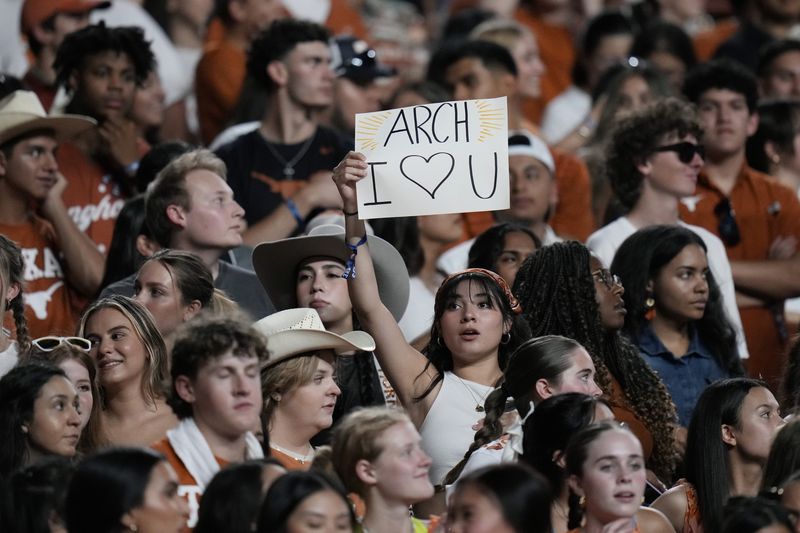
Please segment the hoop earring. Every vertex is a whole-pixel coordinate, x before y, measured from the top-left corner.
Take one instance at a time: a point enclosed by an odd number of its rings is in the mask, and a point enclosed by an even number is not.
[[[511,338],[511,336],[510,332],[505,332],[501,337],[500,344],[505,345],[506,345],[510,342]]]
[[[649,295],[645,301],[645,310],[644,317],[647,321],[651,321],[656,315],[655,305],[655,301],[652,295]]]

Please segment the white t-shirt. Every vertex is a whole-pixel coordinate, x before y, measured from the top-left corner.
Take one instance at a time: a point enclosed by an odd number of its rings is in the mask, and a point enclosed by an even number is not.
[[[547,144],[556,144],[562,140],[581,125],[591,111],[592,106],[591,97],[587,92],[575,86],[571,86],[554,98],[544,109],[541,127],[541,132]]]
[[[6,350],[0,352],[0,377],[5,375],[18,363],[18,351],[16,342],[12,341]]]
[[[735,289],[730,265],[724,245],[718,237],[702,227],[687,224],[682,221],[678,221],[678,225],[692,231],[702,238],[707,248],[709,267],[719,287],[728,319],[735,332],[737,341],[737,348],[741,358],[746,359],[749,355],[744,335],[742,323],[736,301]],[[611,265],[614,255],[621,244],[637,230],[627,217],[621,217],[593,233],[587,240],[587,246],[600,260],[607,267]]]
[[[417,276],[409,278],[409,284],[410,288],[408,304],[406,310],[398,324],[407,342],[412,342],[425,333],[430,331],[433,322],[435,299],[435,294],[429,291],[422,280]]]

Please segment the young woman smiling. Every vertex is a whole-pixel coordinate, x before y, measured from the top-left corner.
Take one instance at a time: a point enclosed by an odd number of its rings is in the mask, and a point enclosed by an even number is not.
[[[177,425],[178,420],[166,402],[164,386],[169,375],[166,347],[150,314],[142,305],[131,299],[123,296],[113,296],[96,301],[84,314],[79,325],[79,335],[91,341],[90,354],[98,364],[99,382],[103,392],[103,409],[101,414],[103,438],[110,445],[134,445],[147,446],[163,438],[167,430]]]
[[[463,456],[473,439],[474,426],[483,415],[485,400],[501,377],[509,356],[527,337],[527,329],[518,316],[520,308],[504,280],[493,272],[481,269],[471,269],[453,274],[443,281],[436,294],[431,339],[424,355],[407,343],[391,314],[380,300],[364,225],[357,217],[356,183],[368,175],[364,154],[351,151],[334,170],[333,177],[342,198],[346,217],[346,239],[352,250],[356,276],[348,275],[350,296],[362,327],[376,339],[376,356],[415,426],[419,428],[423,441],[423,447],[432,458],[430,477],[433,484],[441,484],[446,474]],[[443,501],[436,506],[438,511],[443,510]]]

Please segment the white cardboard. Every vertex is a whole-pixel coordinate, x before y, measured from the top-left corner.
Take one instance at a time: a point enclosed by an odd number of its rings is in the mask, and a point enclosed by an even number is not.
[[[368,176],[357,184],[359,218],[366,219],[508,209],[510,204],[508,154],[507,104],[505,97],[491,99],[458,101],[422,105],[356,115],[355,148],[367,156]]]

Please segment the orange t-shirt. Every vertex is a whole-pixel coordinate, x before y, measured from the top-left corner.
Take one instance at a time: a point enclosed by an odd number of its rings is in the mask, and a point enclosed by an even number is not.
[[[704,62],[710,60],[714,55],[718,47],[732,36],[739,28],[739,22],[734,18],[730,18],[719,22],[711,29],[701,32],[694,36],[693,43],[695,53],[699,62]]]
[[[238,101],[246,73],[246,52],[227,39],[208,46],[205,50],[196,68],[195,79],[195,91],[197,102],[197,109],[201,138],[204,144],[209,145],[218,134],[222,132],[231,119],[231,115]]]
[[[352,6],[350,0],[331,0],[329,16],[325,22],[325,26],[330,29],[334,36],[343,35],[348,35],[356,37],[363,40],[368,40],[369,34],[363,22],[360,12]]]
[[[754,170],[744,165],[728,198],[735,212],[741,240],[736,246],[725,245],[729,261],[767,261],[771,243],[779,236],[790,236],[800,240],[800,203],[795,192],[767,175]],[[776,322],[783,314],[783,302],[772,302],[771,307],[741,307],[740,312],[750,356],[746,363],[751,376],[761,376],[773,385],[778,382],[782,372],[786,342]],[[681,217],[685,222],[704,227],[719,237],[719,219],[713,210],[725,196],[701,171],[697,185],[696,193],[699,199],[691,210],[683,202],[680,207]]]
[[[0,224],[0,233],[17,243],[21,249],[25,267],[23,275],[25,282],[24,292],[25,312],[30,335],[33,339],[49,335],[70,336],[75,334],[81,306],[81,298],[68,284],[60,259],[60,252],[52,226],[43,219],[34,216],[26,223],[18,225],[8,225]],[[4,326],[13,331],[13,318],[9,312]]]
[[[641,421],[630,406],[619,382],[611,375],[611,392],[608,399],[612,411],[614,415],[615,420],[625,423],[639,440],[642,446],[645,460],[649,460],[653,450],[654,443],[652,434],[645,424]]]
[[[177,474],[179,485],[178,494],[186,499],[189,506],[190,514],[189,520],[185,529],[186,532],[190,531],[197,523],[200,498],[202,494],[202,490],[175,452],[168,438],[164,438],[151,446],[152,449],[164,455]],[[220,469],[226,468],[230,463],[222,459],[215,457]]]
[[[58,146],[57,159],[59,170],[67,178],[68,184],[63,194],[63,201],[76,225],[96,243],[101,253],[105,254],[109,248],[116,220],[124,204],[126,197],[116,179],[95,161],[83,153],[81,149],[71,142],[64,142]],[[141,154],[147,151],[142,145]]]
[[[572,36],[567,28],[550,24],[545,22],[525,8],[518,8],[514,15],[516,20],[530,29],[535,35],[539,48],[541,58],[547,70],[541,80],[541,110],[544,105],[569,87],[572,83],[572,70],[576,55],[576,48]],[[540,116],[528,117],[538,123]]]
[[[277,460],[289,471],[308,471],[313,460],[310,459],[306,461],[299,460],[274,448],[270,448],[270,456]]]

